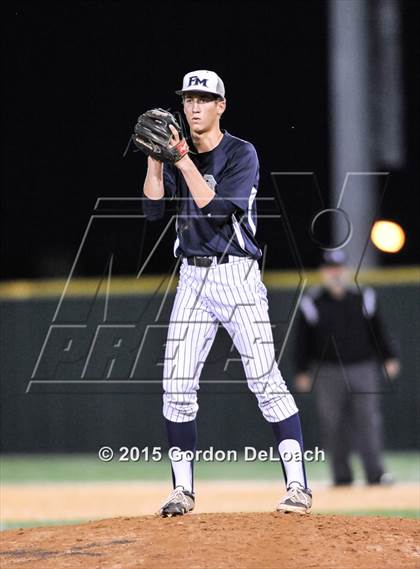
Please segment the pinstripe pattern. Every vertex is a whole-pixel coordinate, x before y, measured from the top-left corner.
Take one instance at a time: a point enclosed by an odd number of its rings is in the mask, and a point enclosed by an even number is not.
[[[262,281],[257,261],[249,258],[229,256],[229,262],[207,268],[188,265],[186,259],[182,260],[178,287],[171,315],[165,351],[163,386],[164,390],[163,414],[166,418],[175,422],[193,421],[198,411],[197,392],[201,372],[216,335],[219,321],[230,335],[241,357],[249,388],[255,394],[264,417],[269,422],[281,421],[296,413],[297,409],[293,397],[289,392],[276,363],[272,332],[268,311],[267,290]]]

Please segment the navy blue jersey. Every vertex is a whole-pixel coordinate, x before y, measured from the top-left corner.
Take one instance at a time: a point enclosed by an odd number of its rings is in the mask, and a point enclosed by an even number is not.
[[[250,256],[258,260],[263,254],[255,238],[257,219],[256,197],[259,180],[259,163],[256,151],[252,144],[223,131],[223,137],[217,147],[208,152],[196,153],[193,146],[190,157],[208,184],[217,194],[203,209],[197,206],[182,175],[175,166],[164,164],[164,189],[166,198],[177,197],[178,211],[176,222],[176,239],[174,245],[174,256],[180,256],[228,254],[238,256]],[[164,213],[164,200],[151,200],[145,197],[143,208],[147,219],[160,219]]]

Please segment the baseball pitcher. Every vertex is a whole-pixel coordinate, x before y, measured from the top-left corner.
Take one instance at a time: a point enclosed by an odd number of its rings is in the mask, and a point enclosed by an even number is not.
[[[303,458],[303,443],[298,409],[277,366],[268,309],[267,290],[262,281],[258,262],[262,254],[256,239],[257,217],[256,198],[259,180],[259,161],[254,145],[221,129],[220,120],[226,109],[225,87],[220,77],[213,71],[199,70],[185,74],[182,89],[176,92],[182,99],[183,109],[190,132],[188,139],[184,137],[179,123],[171,113],[162,109],[152,109],[139,117],[133,136],[134,143],[148,155],[148,167],[143,189],[145,217],[151,220],[163,218],[166,198],[176,198],[178,205],[173,253],[180,261],[179,282],[171,314],[166,344],[163,377],[163,413],[170,447],[178,447],[183,451],[195,451],[197,443],[196,417],[198,409],[197,393],[201,371],[215,338],[219,323],[225,327],[241,357],[249,388],[254,393],[263,416],[272,426],[285,476],[286,492],[277,505],[277,511],[307,513],[311,509],[312,495],[307,483]],[[193,462],[187,458],[172,461],[173,490],[157,512],[163,517],[182,515],[193,510],[195,503]]]

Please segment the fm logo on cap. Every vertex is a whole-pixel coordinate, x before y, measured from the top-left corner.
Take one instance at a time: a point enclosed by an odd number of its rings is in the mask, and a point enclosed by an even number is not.
[[[207,78],[205,79],[201,79],[197,76],[193,76],[189,78],[189,82],[188,87],[189,87],[193,85],[202,85],[205,87],[207,87]]]

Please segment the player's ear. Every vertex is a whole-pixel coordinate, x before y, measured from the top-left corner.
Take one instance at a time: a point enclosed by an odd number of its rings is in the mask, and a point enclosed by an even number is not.
[[[217,101],[218,113],[220,117],[224,112],[226,108],[226,99],[221,99]]]

